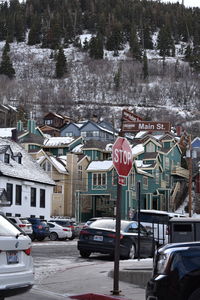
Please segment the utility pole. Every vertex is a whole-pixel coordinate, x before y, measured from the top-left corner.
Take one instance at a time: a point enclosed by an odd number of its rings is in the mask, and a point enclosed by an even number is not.
[[[189,178],[188,192],[189,196],[188,204],[189,216],[190,218],[192,215],[192,157],[191,140],[191,134],[189,134],[188,139],[188,150],[189,154],[188,159]]]

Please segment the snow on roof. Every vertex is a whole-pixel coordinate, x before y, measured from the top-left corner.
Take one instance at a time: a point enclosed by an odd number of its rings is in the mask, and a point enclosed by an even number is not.
[[[25,180],[53,185],[55,184],[54,182],[48,175],[30,155],[21,146],[14,142],[9,140],[0,138],[0,145],[9,145],[14,153],[16,153],[20,152],[22,155],[22,163],[20,164],[12,158],[10,158],[10,162],[11,163],[7,164],[2,161],[0,161],[0,171],[3,175],[20,179]]]
[[[6,137],[7,138],[12,136],[12,130],[17,128],[14,127],[12,128],[0,128],[0,137],[4,137],[5,138]]]
[[[75,153],[81,153],[82,151],[82,147],[85,145],[82,144],[80,144],[78,145],[72,149],[72,152]]]
[[[135,163],[138,168],[147,168],[151,166],[153,164],[144,164],[142,160],[135,160]]]
[[[105,150],[108,151],[112,151],[113,144],[110,143],[106,145]]]
[[[138,132],[135,136],[135,138],[140,138],[144,136],[148,131],[142,131]]]
[[[113,166],[113,164],[112,160],[107,160],[105,161],[92,161],[88,166],[87,171],[106,171],[110,170]]]
[[[139,144],[135,146],[132,148],[132,155],[135,156],[136,156],[141,153],[144,152],[144,148],[143,144]]]
[[[63,145],[67,145],[71,143],[74,139],[73,137],[52,137],[50,138],[45,140],[44,142],[44,146],[51,147],[59,146]]]
[[[59,169],[59,172],[63,173],[68,174],[68,173],[65,166],[55,157],[51,156],[49,158],[52,162],[54,166],[55,166],[58,171]],[[66,156],[65,158],[65,164],[66,162]]]

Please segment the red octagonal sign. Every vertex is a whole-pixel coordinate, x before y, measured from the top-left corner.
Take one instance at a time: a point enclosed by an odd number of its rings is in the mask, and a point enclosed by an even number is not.
[[[112,152],[112,158],[114,166],[119,176],[122,176],[127,177],[129,174],[131,170],[132,166],[132,153],[129,142],[128,142],[126,138],[120,137],[119,136],[113,145]]]

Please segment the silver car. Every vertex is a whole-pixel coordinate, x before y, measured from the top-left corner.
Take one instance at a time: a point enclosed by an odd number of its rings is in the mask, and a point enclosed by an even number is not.
[[[34,279],[33,260],[31,254],[31,240],[21,229],[16,226],[14,226],[12,222],[1,213],[0,214],[0,300],[3,300],[4,298],[26,292],[32,287],[34,283]]]

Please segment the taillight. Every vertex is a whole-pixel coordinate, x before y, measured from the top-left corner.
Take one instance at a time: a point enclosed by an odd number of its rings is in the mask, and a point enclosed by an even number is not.
[[[111,238],[115,238],[114,239],[116,238],[116,234],[114,233],[109,233],[107,236]],[[120,239],[124,238],[123,237],[122,233],[121,235],[120,233]]]
[[[42,225],[38,225],[38,229],[42,229],[43,228]]]
[[[27,226],[24,224],[19,224],[20,229],[21,228]]]
[[[65,229],[67,228],[63,229],[63,231],[69,231],[69,229]]]
[[[81,230],[80,233],[80,235],[88,235],[90,233],[86,230]]]
[[[22,250],[28,255],[32,254],[31,253],[31,247],[25,250]]]

